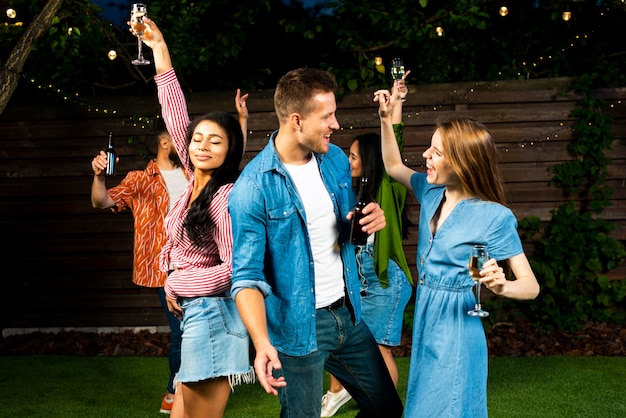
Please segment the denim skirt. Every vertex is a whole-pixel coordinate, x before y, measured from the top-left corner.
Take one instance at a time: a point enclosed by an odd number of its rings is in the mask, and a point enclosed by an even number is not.
[[[230,296],[217,296],[215,297],[201,297],[179,298],[179,305],[183,308],[184,312],[181,323],[182,336],[181,351],[181,365],[175,380],[185,383],[195,382],[220,377],[228,377],[231,387],[243,383],[254,383],[254,372],[250,362],[249,335],[240,317],[234,301]]]
[[[378,345],[393,346],[399,346],[401,342],[404,311],[411,297],[413,289],[407,277],[397,263],[390,259],[388,267],[388,287],[382,288],[374,269],[374,257],[373,244],[366,245],[357,247],[357,263],[359,276],[361,284],[361,309],[363,319],[370,329]]]

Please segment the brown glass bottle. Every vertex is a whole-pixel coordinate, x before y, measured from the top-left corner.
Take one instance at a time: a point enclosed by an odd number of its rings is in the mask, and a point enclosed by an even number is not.
[[[109,132],[108,137],[108,144],[106,150],[107,160],[107,164],[105,174],[108,176],[112,176],[115,174],[116,154],[114,143],[114,136],[113,132]]]
[[[367,243],[368,233],[361,230],[363,226],[359,224],[359,220],[363,218],[364,215],[362,211],[367,204],[364,197],[364,189],[366,188],[368,181],[368,177],[361,177],[357,197],[357,202],[354,208],[351,229],[350,240],[353,245],[364,245]]]

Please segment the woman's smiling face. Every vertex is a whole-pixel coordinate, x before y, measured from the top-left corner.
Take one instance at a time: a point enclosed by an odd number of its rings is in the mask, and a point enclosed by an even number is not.
[[[431,139],[431,146],[423,153],[423,157],[426,159],[427,175],[427,180],[429,184],[448,185],[457,181],[457,177],[446,157],[443,150],[441,136],[439,130],[436,130]]]
[[[351,177],[361,177],[363,169],[361,157],[359,153],[359,140],[354,140],[349,150],[349,158],[351,169]]]
[[[194,167],[199,170],[206,171],[212,171],[222,166],[228,153],[229,143],[226,133],[217,123],[209,120],[204,120],[197,125],[189,144],[189,156]]]

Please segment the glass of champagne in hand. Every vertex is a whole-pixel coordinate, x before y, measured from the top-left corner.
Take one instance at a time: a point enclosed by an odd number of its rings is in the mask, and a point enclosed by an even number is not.
[[[405,69],[403,59],[401,58],[395,57],[397,58],[393,58],[391,68],[391,75],[393,80],[399,80],[403,78],[405,73]]]
[[[476,290],[476,302],[473,310],[467,311],[469,316],[487,317],[489,313],[481,309],[480,297],[481,283],[479,282],[480,276],[480,272],[483,268],[484,263],[488,260],[487,246],[480,244],[473,244],[470,251],[469,268],[470,275],[473,280]]]
[[[142,36],[145,29],[145,23],[143,22],[143,18],[147,13],[147,8],[145,4],[141,3],[132,4],[130,19],[131,27],[135,32],[137,36],[138,40],[138,55],[137,59],[133,60],[131,64],[138,65],[146,65],[151,62],[143,57],[142,48]]]

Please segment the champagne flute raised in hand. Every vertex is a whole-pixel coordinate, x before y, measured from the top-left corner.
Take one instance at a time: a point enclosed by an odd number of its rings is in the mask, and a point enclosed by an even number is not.
[[[484,264],[488,259],[487,245],[476,244],[471,246],[470,254],[469,269],[470,275],[474,281],[474,283],[476,290],[476,302],[473,310],[467,311],[470,316],[486,317],[490,314],[486,311],[482,310],[480,300],[480,294],[481,284],[479,281],[480,277],[480,272],[483,268]]]
[[[401,58],[393,58],[391,66],[391,75],[393,80],[399,80],[403,78],[405,73],[405,69],[403,59]]]
[[[143,22],[143,18],[147,13],[147,8],[145,4],[141,3],[132,4],[130,19],[131,27],[135,32],[137,36],[138,40],[138,55],[137,59],[133,60],[131,64],[138,65],[146,65],[151,62],[143,57],[142,48],[142,36],[145,29],[145,23]]]

